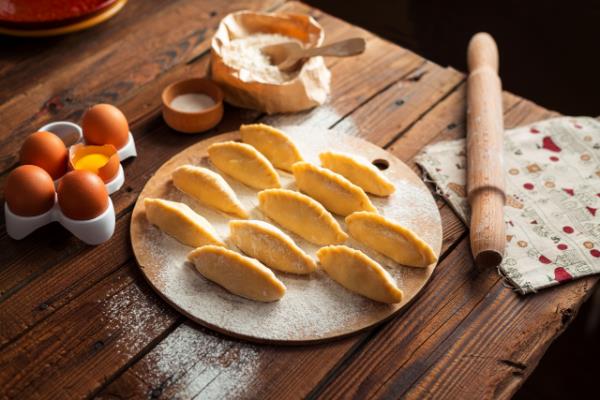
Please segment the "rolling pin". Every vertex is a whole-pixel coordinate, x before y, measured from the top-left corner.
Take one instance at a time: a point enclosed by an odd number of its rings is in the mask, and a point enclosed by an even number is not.
[[[477,266],[481,268],[497,266],[502,262],[506,241],[504,215],[503,210],[505,202],[505,183],[503,153],[503,116],[501,90],[501,83],[498,73],[498,52],[496,43],[488,33],[478,33],[472,37],[468,46],[467,58],[469,73],[467,84],[467,196],[471,207],[470,238],[471,249]]]

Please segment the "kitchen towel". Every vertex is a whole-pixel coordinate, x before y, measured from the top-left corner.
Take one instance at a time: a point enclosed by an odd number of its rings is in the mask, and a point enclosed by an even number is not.
[[[595,273],[600,273],[600,122],[592,118],[582,117],[559,117],[506,131],[504,149],[507,200],[505,208],[506,236],[507,245],[504,260],[498,269],[520,293],[525,294]],[[464,222],[468,224],[470,212],[466,196],[466,143],[465,139],[430,144],[417,158],[417,162],[433,180],[442,194]]]

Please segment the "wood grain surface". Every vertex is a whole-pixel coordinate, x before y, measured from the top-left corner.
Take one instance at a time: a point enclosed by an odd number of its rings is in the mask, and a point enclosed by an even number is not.
[[[118,217],[115,235],[109,242],[95,247],[84,245],[56,224],[44,227],[20,242],[9,239],[0,220],[0,398],[209,398],[302,398],[393,397],[509,398],[532,371],[551,342],[563,331],[599,280],[592,276],[526,297],[515,294],[494,271],[475,272],[469,251],[466,228],[443,201],[438,200],[444,231],[442,254],[434,275],[414,304],[384,325],[352,337],[325,344],[291,348],[250,344],[221,336],[192,323],[171,308],[153,292],[139,272],[128,239],[130,217],[136,197],[156,169],[172,155],[206,137],[235,129],[243,122],[258,121],[312,125],[356,134],[387,149],[417,171],[412,158],[428,143],[465,136],[465,75],[438,65],[349,24],[299,3],[284,3],[280,0],[237,0],[218,2],[203,0],[152,1],[132,0],[115,18],[80,34],[42,40],[19,40],[0,38],[0,119],[0,187],[17,159],[17,151],[25,136],[48,121],[64,119],[78,120],[87,105],[107,101],[120,107],[128,117],[140,157],[125,163],[126,185],[112,197]],[[313,111],[267,118],[255,112],[226,107],[226,118],[215,130],[199,136],[183,136],[170,130],[160,118],[160,92],[165,85],[183,77],[204,75],[207,67],[209,40],[218,22],[226,13],[243,8],[310,13],[325,27],[327,42],[360,35],[367,40],[367,51],[357,58],[328,60],[333,76],[331,101]],[[503,93],[505,127],[509,128],[555,115],[520,97]]]

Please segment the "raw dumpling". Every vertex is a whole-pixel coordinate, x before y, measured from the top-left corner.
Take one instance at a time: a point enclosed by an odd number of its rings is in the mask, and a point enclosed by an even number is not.
[[[292,166],[295,162],[302,161],[300,153],[296,146],[288,136],[283,132],[266,124],[251,124],[249,125],[242,125],[240,129],[242,141],[253,146],[270,160],[275,167],[283,170],[290,171]]]
[[[255,220],[235,220],[229,222],[230,233],[230,237],[233,243],[243,252],[248,255],[257,259],[269,267],[275,269],[286,272],[298,274],[308,274],[312,272],[316,269],[316,262],[310,257],[299,247],[295,243],[291,238],[279,229],[267,222]]]
[[[267,158],[260,153],[253,147],[247,144],[230,141],[212,144],[208,149],[208,152],[211,162],[224,172],[243,183],[256,189],[278,188],[281,187],[279,176]]]
[[[347,234],[343,231],[333,216],[319,203],[313,199],[307,196],[295,191],[283,189],[271,189],[258,192],[259,207],[264,214],[285,228],[291,231],[312,243],[319,245],[337,244],[342,243],[348,238]]]
[[[357,211],[377,211],[363,190],[342,176],[329,170],[314,165],[307,162],[297,162],[292,168],[296,183],[299,189],[324,205],[327,209],[334,213],[345,216]]]
[[[175,186],[180,190],[199,200],[201,202],[224,212],[232,214],[242,218],[248,218],[248,214],[243,208],[235,193],[226,181],[218,174],[206,168],[189,165],[184,165],[175,169],[172,175],[172,179]]]
[[[246,257],[223,247],[208,245],[196,249],[188,254],[188,260],[194,264],[199,273],[209,280],[216,283],[232,293],[253,300],[263,302],[271,302],[281,299],[286,291],[286,287],[277,278],[271,270],[253,258]]]
[[[210,223],[203,217],[194,212],[190,207],[185,204],[177,202],[155,198],[146,198],[144,201],[146,216],[151,223],[157,226],[163,231],[187,246],[197,247],[210,244],[225,246]]]
[[[334,280],[349,290],[357,293],[373,300],[389,304],[402,302],[403,293],[396,285],[393,279],[387,271],[379,264],[360,251],[343,245],[341,246],[329,246],[321,248],[317,252],[317,256],[321,265],[327,274]]]
[[[437,261],[437,257],[432,248],[412,231],[382,216],[375,213],[365,212],[358,212],[348,216],[345,220],[350,234],[353,238],[399,263],[404,265],[418,267],[425,267]]]
[[[361,157],[343,153],[328,151],[320,154],[321,165],[343,176],[361,188],[366,192],[379,196],[390,196],[395,190],[394,185],[373,165]]]

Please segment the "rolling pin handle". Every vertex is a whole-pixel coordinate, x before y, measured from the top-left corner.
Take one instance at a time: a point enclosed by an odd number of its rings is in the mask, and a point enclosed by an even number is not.
[[[488,67],[493,70],[494,73],[497,73],[499,68],[499,58],[497,46],[494,40],[490,34],[483,32],[481,32],[474,35],[470,41],[468,46],[467,57],[467,62],[469,71],[473,72],[478,69],[484,67]]]
[[[499,265],[502,261],[506,241],[503,211],[505,200],[505,192],[503,150],[503,137],[504,133],[501,91],[501,82],[497,74],[499,62],[498,50],[493,38],[488,33],[477,33],[469,42],[467,53],[467,61],[470,73],[467,82],[467,193],[471,208],[470,239],[472,252],[477,266],[484,268]]]

